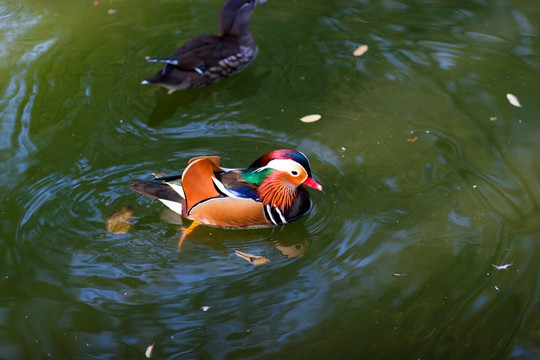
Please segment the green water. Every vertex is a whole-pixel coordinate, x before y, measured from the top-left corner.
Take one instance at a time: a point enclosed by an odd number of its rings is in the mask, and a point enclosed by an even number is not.
[[[540,353],[540,4],[539,0],[398,1],[310,0],[269,0],[252,14],[251,30],[259,46],[259,56],[245,71],[206,88],[173,93],[139,83],[157,70],[156,64],[145,63],[144,56],[168,55],[182,42],[202,32],[215,32],[220,0],[102,1],[98,8],[90,1],[5,1],[0,2],[0,359],[144,359],[147,346],[154,344],[153,359],[539,359]],[[286,147],[301,150],[309,157],[314,178],[325,187],[322,193],[312,191],[313,208],[307,216],[283,227],[254,230],[225,230],[199,226],[178,252],[179,225],[166,220],[161,203],[130,191],[130,180],[157,171],[180,172],[192,156],[220,155],[224,167],[244,167],[269,150]],[[137,221],[126,235],[106,234],[105,218],[115,210],[132,204]],[[272,262],[256,268],[233,254],[235,249],[268,257]],[[316,123],[301,123],[298,118],[315,113],[323,115]],[[363,43],[370,48],[361,58],[351,53]],[[523,107],[512,106],[505,96],[511,92]]]

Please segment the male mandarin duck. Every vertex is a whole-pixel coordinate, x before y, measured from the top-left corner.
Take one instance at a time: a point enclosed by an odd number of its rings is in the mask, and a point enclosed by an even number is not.
[[[249,23],[250,17],[255,7],[265,2],[267,0],[227,0],[221,9],[218,24],[220,33],[216,35],[205,34],[197,36],[184,44],[169,57],[161,57],[147,58],[147,62],[158,62],[165,63],[164,67],[153,76],[144,80],[142,84],[154,83],[168,89],[169,94],[177,90],[206,86],[219,79],[230,76],[246,67],[255,57],[257,53],[257,47],[254,39],[249,31]]]
[[[187,219],[194,220],[191,226],[183,231],[179,247],[184,239],[199,223],[213,226],[229,228],[243,228],[282,225],[305,215],[311,207],[310,196],[304,185],[319,190],[323,188],[312,178],[309,161],[304,154],[296,150],[282,149],[270,152],[256,160],[246,169],[229,169],[220,167],[218,156],[202,156],[191,159],[182,175],[167,176],[162,173],[155,174],[156,178],[152,180],[134,179],[131,188],[140,193],[158,199],[171,209]]]

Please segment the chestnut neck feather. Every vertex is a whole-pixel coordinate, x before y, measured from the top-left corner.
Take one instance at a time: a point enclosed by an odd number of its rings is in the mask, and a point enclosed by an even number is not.
[[[290,208],[293,204],[297,196],[297,188],[286,179],[286,175],[278,172],[273,172],[262,182],[257,191],[261,202],[265,205],[275,206],[279,208],[283,211],[287,208]]]

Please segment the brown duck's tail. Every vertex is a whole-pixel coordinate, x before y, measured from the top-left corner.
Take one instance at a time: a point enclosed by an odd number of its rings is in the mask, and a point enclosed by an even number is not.
[[[177,57],[147,57],[145,60],[148,62],[157,62],[169,64],[174,65],[178,65],[179,58]]]

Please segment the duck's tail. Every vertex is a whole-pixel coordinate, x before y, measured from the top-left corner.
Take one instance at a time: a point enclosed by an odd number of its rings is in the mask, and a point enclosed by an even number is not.
[[[133,180],[132,183],[131,188],[135,191],[142,194],[159,200],[172,210],[180,215],[185,216],[185,197],[183,189],[181,185],[181,176],[169,176],[164,178],[157,178],[152,180],[138,179]]]
[[[178,64],[179,58],[177,57],[146,57],[146,61],[149,62],[157,62],[164,63],[177,66]]]

